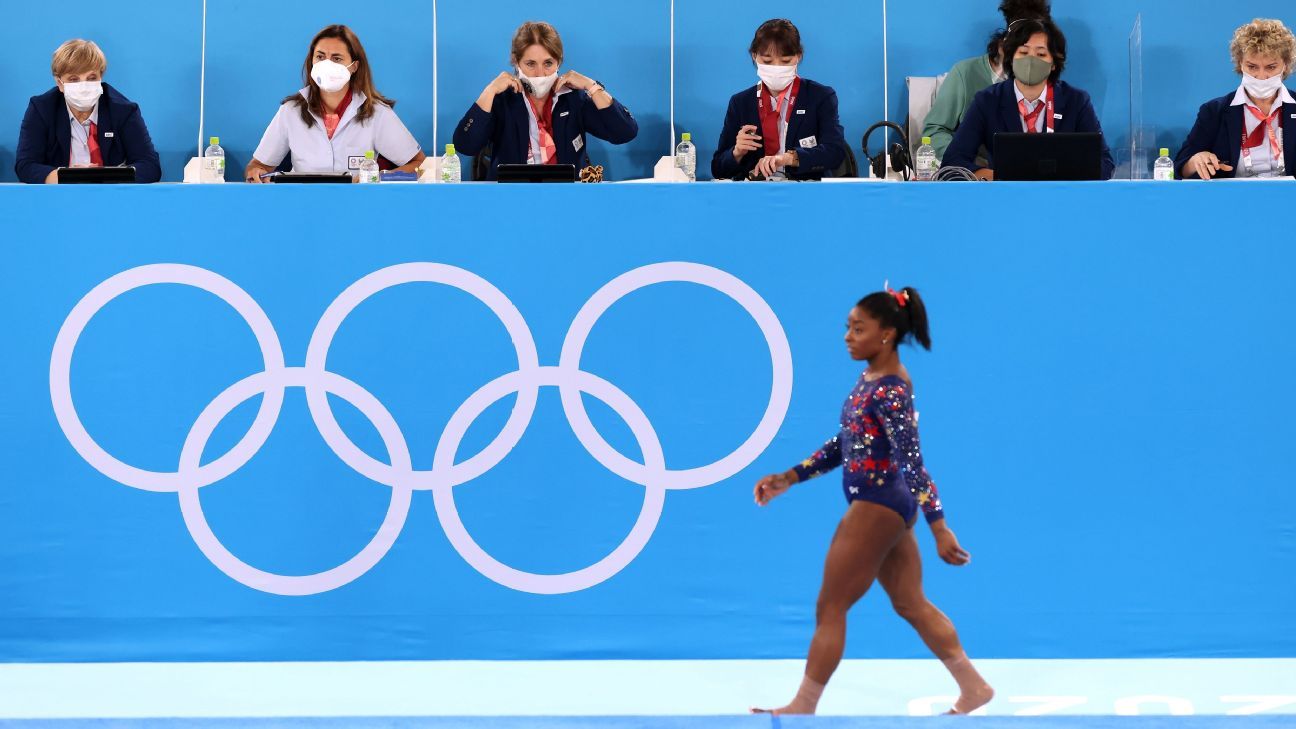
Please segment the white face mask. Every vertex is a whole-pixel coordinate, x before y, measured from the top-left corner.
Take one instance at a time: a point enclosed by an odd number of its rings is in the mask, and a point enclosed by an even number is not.
[[[312,68],[311,77],[323,91],[331,93],[341,91],[349,82],[351,78],[351,73],[348,67],[329,60],[324,60],[316,63]]]
[[[798,66],[782,66],[757,64],[757,73],[762,82],[773,92],[781,92],[793,82],[797,75]]]
[[[1261,100],[1269,99],[1279,92],[1283,85],[1283,80],[1280,75],[1276,75],[1264,80],[1261,80],[1244,73],[1243,76],[1243,85],[1245,89],[1254,99]]]
[[[83,82],[71,82],[63,84],[63,92],[68,105],[76,111],[85,112],[93,109],[104,92],[102,82],[96,81],[85,81]]]
[[[549,93],[555,84],[558,78],[558,72],[547,76],[535,77],[528,77],[520,67],[517,68],[520,80],[531,87],[531,93],[535,98],[540,99],[545,98]]]

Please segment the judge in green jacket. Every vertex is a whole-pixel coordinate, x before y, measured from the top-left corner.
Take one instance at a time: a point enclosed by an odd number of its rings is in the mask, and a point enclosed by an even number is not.
[[[1002,43],[1012,25],[1016,22],[1028,19],[1046,19],[1052,17],[1050,0],[1004,0],[998,5],[1007,26],[995,32],[989,42],[986,54],[963,60],[955,64],[940,87],[932,107],[926,119],[922,136],[931,138],[938,159],[944,159],[945,154],[975,95],[982,90],[1007,78],[1002,61],[1003,52]]]

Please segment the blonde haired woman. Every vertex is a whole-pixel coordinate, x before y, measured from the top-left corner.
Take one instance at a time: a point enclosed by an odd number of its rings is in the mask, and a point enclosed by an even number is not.
[[[367,151],[375,151],[381,167],[413,172],[426,157],[421,148],[393,110],[395,102],[377,92],[366,53],[357,35],[346,25],[331,25],[318,32],[310,43],[303,66],[304,88],[286,98],[268,127],[245,172],[246,182],[264,182],[264,175],[276,169],[290,154],[293,173],[357,173]]]
[[[91,41],[76,39],[65,42],[52,55],[51,70],[57,86],[40,96],[32,97],[22,123],[14,170],[21,182],[32,184],[57,184],[59,168],[76,167],[130,166],[135,168],[137,183],[154,183],[161,179],[160,162],[139,107],[103,80],[107,70],[107,60],[99,46]]]
[[[494,181],[499,164],[573,164],[579,169],[589,165],[586,143],[587,133],[613,144],[625,144],[637,137],[638,125],[626,107],[616,101],[602,84],[573,70],[560,74],[564,53],[561,38],[553,26],[543,22],[527,22],[517,29],[511,44],[510,64],[516,72],[504,72],[492,81],[469,109],[456,129],[453,140],[458,152],[471,156],[478,156],[490,144],[491,162],[488,178]]]
[[[1283,84],[1296,68],[1296,37],[1280,20],[1257,19],[1235,31],[1231,47],[1234,70],[1243,77],[1237,89],[1202,106],[1195,124],[1175,160],[1176,173],[1183,179],[1242,178],[1276,178],[1296,175],[1296,165],[1289,162],[1285,153],[1285,132],[1296,130],[1296,96]]]

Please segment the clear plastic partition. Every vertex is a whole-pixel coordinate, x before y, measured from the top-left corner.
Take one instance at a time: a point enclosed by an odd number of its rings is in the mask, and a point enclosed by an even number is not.
[[[1156,131],[1154,127],[1146,125],[1144,117],[1143,32],[1143,23],[1141,13],[1136,18],[1129,40],[1130,78],[1130,103],[1129,166],[1127,175],[1118,174],[1117,176],[1135,180],[1148,180],[1152,178],[1152,166],[1159,152],[1156,146]]]

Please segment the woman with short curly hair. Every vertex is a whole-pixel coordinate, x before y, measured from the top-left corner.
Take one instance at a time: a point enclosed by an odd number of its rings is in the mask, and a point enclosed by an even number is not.
[[[1242,76],[1238,89],[1202,105],[1195,124],[1175,161],[1176,171],[1182,179],[1243,178],[1276,178],[1296,175],[1296,165],[1286,163],[1284,132],[1289,128],[1296,130],[1296,97],[1283,83],[1296,69],[1296,37],[1280,20],[1256,19],[1235,31],[1230,49],[1235,71]]]

